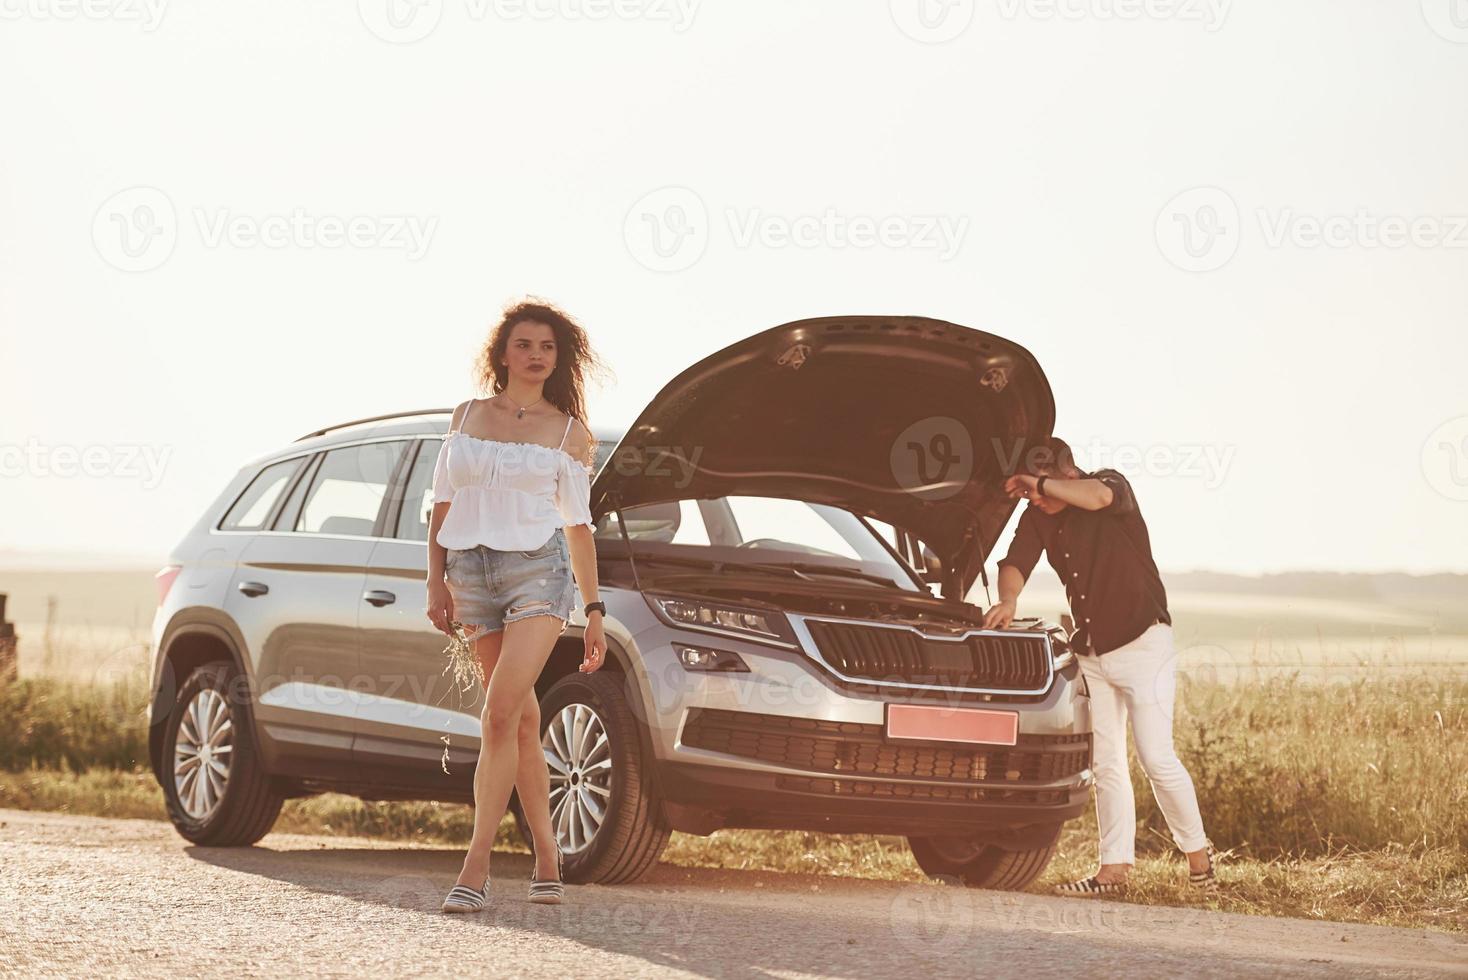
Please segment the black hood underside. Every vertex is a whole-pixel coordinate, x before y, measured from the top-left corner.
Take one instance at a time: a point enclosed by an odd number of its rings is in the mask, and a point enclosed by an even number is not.
[[[729,495],[770,496],[830,504],[910,531],[934,550],[944,564],[944,594],[955,599],[970,588],[1015,507],[1001,486],[1029,449],[1052,434],[1055,407],[1048,381],[1030,352],[1001,337],[942,321],[919,317],[855,316],[803,320],[764,330],[704,358],[669,381],[633,423],[594,482],[590,501],[596,518],[617,507]]]

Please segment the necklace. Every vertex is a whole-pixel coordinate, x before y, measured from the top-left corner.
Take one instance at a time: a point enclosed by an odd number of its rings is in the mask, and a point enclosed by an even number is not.
[[[505,393],[501,391],[500,395],[517,407],[516,418],[518,419],[523,418],[526,409],[535,405],[544,400],[544,396],[526,406],[520,406],[511,398]]]

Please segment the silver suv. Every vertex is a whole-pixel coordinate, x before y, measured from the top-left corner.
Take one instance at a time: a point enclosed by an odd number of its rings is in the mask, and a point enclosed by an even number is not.
[[[794,322],[753,335],[698,362],[666,385],[625,433],[601,432],[592,500],[609,655],[603,671],[579,674],[584,620],[578,610],[538,682],[553,813],[571,881],[627,882],[653,866],[673,830],[706,835],[723,826],[905,835],[924,870],[988,888],[1023,888],[1046,868],[1062,825],[1088,805],[1091,745],[1084,693],[1065,629],[1030,619],[1001,632],[981,629],[981,609],[963,601],[1014,508],[1001,486],[1017,455],[1051,431],[1054,410],[1049,385],[1031,354],[1007,340],[941,321],[909,317],[835,317]],[[372,799],[471,801],[483,691],[457,688],[445,669],[445,639],[424,616],[431,477],[450,409],[374,417],[318,430],[244,466],[174,551],[161,573],[149,750],[173,823],[187,840],[213,845],[248,845],[268,832],[284,799],[330,790]]]

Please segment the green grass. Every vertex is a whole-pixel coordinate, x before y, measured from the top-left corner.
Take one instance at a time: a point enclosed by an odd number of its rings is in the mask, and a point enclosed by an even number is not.
[[[1468,678],[1424,673],[1392,676],[1361,674],[1346,682],[1318,683],[1276,677],[1267,683],[1185,683],[1179,694],[1175,727],[1178,749],[1195,781],[1209,834],[1225,855],[1225,893],[1215,906],[1233,911],[1468,931]],[[0,806],[162,819],[162,796],[146,768],[146,690],[135,681],[98,685],[34,678],[0,686]],[[900,838],[722,830],[708,839],[676,834],[663,860],[676,865],[822,874],[914,882],[923,878]],[[472,811],[465,806],[431,803],[370,803],[330,794],[286,803],[277,831],[357,836],[462,846],[469,838]],[[1183,889],[1184,873],[1144,776],[1132,761],[1139,812],[1138,862],[1130,901],[1174,905],[1199,901]],[[1097,850],[1093,814],[1066,827],[1057,857],[1036,889],[1092,870]],[[501,847],[524,850],[508,819],[500,830]]]

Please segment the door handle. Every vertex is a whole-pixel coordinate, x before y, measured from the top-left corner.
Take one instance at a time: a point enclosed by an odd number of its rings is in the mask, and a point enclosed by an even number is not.
[[[241,581],[237,587],[240,592],[249,597],[257,597],[268,593],[269,589],[266,584],[260,582],[248,581]]]
[[[383,590],[371,590],[363,594],[363,598],[369,603],[377,607],[381,607],[395,602],[396,598],[395,594],[389,591]]]

